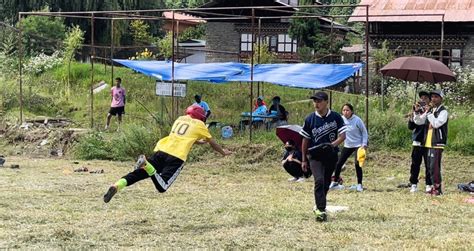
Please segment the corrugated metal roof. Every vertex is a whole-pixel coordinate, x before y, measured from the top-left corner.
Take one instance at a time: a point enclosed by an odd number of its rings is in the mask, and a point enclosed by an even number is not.
[[[360,4],[363,5],[369,5],[369,22],[441,22],[443,16],[429,16],[426,14],[445,14],[444,18],[445,22],[474,22],[474,0],[362,0]],[[349,18],[349,22],[365,21],[366,17],[353,17],[355,16],[366,15],[366,7],[359,7],[354,10],[352,17]],[[370,17],[370,15],[396,15],[399,14],[409,14],[415,16],[400,16]]]

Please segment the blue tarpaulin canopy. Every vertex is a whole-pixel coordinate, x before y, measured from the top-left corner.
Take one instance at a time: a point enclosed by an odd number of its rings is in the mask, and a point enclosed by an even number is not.
[[[259,64],[254,67],[253,78],[253,82],[267,82],[285,86],[314,89],[323,88],[335,85],[350,77],[362,67],[363,63],[345,64],[309,64],[301,63],[299,64]],[[237,63],[207,63],[197,64],[175,63],[175,69],[174,80],[196,80],[213,82],[217,83],[226,82],[239,81],[250,82],[251,71],[249,64]],[[171,62],[161,61],[146,61],[124,60],[113,59],[114,61],[134,70],[149,76],[169,82],[172,78],[171,71],[172,71]]]
[[[174,80],[191,80],[215,82],[225,82],[229,76],[240,74],[247,70],[248,66],[247,64],[237,63],[233,63],[205,63],[201,64],[181,63],[175,63],[175,67]],[[126,60],[122,60],[114,59],[114,61],[145,75],[153,77],[165,81],[172,81],[172,69],[171,62],[163,61],[148,61]]]

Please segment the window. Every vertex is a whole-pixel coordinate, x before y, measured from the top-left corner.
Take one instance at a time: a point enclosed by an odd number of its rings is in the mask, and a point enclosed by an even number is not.
[[[297,48],[297,44],[296,40],[292,40],[288,34],[279,34],[277,44],[278,44],[277,49],[278,52],[283,53],[296,53]]]
[[[462,66],[462,53],[461,49],[452,49],[451,52],[451,59],[450,66],[453,67],[458,67]]]
[[[252,34],[241,34],[241,43],[240,41],[241,47],[241,52],[245,52],[252,51]]]

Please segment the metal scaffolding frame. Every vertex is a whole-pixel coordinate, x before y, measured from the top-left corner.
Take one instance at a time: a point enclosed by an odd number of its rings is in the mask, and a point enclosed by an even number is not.
[[[179,20],[175,19],[175,12],[218,16],[216,17],[192,18],[186,19],[190,21],[195,20],[218,21],[216,20],[249,20],[251,24],[252,37],[251,64],[250,91],[250,112],[253,108],[254,90],[253,82],[255,43],[260,44],[261,21],[271,19],[324,18],[329,18],[331,22],[331,33],[333,28],[334,18],[351,17],[365,17],[365,76],[365,122],[368,129],[369,125],[369,44],[369,17],[408,16],[441,16],[441,46],[440,51],[442,56],[444,37],[444,14],[404,14],[382,15],[370,15],[369,10],[370,5],[346,4],[339,4],[337,5],[304,5],[295,7],[283,6],[254,6],[232,7],[216,7],[192,9],[188,8],[172,9],[130,10],[104,11],[51,12],[18,12],[19,28],[18,36],[19,46],[19,85],[20,107],[20,123],[23,123],[23,69],[22,64],[23,58],[22,37],[23,35],[21,21],[23,17],[32,15],[39,16],[61,17],[89,19],[91,24],[91,43],[82,45],[91,48],[90,61],[91,65],[90,106],[90,123],[91,129],[94,125],[93,113],[94,111],[93,88],[94,84],[94,59],[98,58],[95,54],[95,48],[110,48],[111,78],[112,84],[114,79],[113,64],[114,48],[141,48],[149,46],[114,46],[114,20],[165,20],[165,17],[161,16],[163,12],[172,11],[172,75],[171,84],[174,91],[175,56],[175,50],[179,48],[179,44],[175,44],[175,39],[179,35],[176,29],[175,24],[179,25]],[[300,11],[300,9],[313,9],[326,8],[329,7],[346,7],[365,8],[365,15],[320,15]],[[111,24],[111,42],[110,46],[95,45],[94,36],[95,30],[94,21],[97,20],[110,20]],[[215,12],[223,10],[247,10],[251,12],[251,15],[237,15],[219,13]],[[255,10],[262,10],[288,14],[290,15],[272,16],[256,16]],[[172,113],[171,118],[174,119],[178,109],[177,100],[172,90]],[[250,133],[249,137],[252,141],[252,127],[250,127]],[[298,8],[294,11],[284,10],[291,8]],[[297,13],[304,15],[293,15]],[[260,38],[256,41],[256,36]],[[258,27],[255,27],[257,22]]]

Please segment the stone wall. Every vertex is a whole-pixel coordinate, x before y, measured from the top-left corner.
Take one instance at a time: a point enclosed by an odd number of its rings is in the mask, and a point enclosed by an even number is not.
[[[470,35],[468,40],[464,48],[463,53],[463,58],[464,56],[463,62],[463,66],[467,66],[474,67],[474,35]]]
[[[206,59],[207,62],[238,62],[238,55],[240,48],[240,34],[236,31],[234,23],[224,22],[208,22],[206,26],[206,50],[213,50],[231,52],[236,53],[234,54],[217,53],[211,52],[207,52]]]

